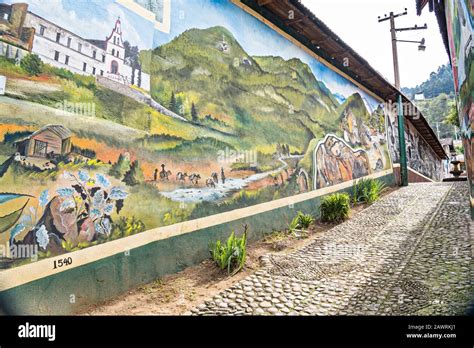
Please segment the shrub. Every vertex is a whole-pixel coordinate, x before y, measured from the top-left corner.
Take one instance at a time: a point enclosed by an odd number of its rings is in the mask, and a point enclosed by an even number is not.
[[[242,269],[245,263],[247,252],[246,248],[247,242],[247,227],[245,224],[244,229],[244,235],[240,238],[236,237],[233,231],[226,243],[221,243],[220,239],[215,243],[210,243],[209,247],[212,258],[221,270],[227,269],[228,274],[234,275]]]
[[[370,204],[374,202],[380,198],[381,194],[386,188],[385,184],[381,181],[376,179],[372,179],[360,179],[354,187],[353,200],[354,204],[361,203],[365,203]]]
[[[73,82],[79,87],[83,87],[93,91],[96,91],[95,77],[91,76],[77,74],[63,68],[58,68],[47,64],[44,65],[42,71],[50,75],[56,76],[62,79]]]
[[[300,228],[308,228],[313,221],[314,221],[313,217],[309,214],[303,214],[302,212],[298,212],[297,216],[299,225],[302,227]]]
[[[21,68],[25,70],[29,75],[32,75],[37,76],[42,73],[44,64],[41,60],[38,55],[34,54],[29,54],[22,58],[22,59],[20,63]]]
[[[344,220],[348,218],[350,209],[350,196],[346,193],[335,193],[328,196],[324,197],[320,205],[321,219],[324,222],[339,222]]]
[[[304,229],[307,229],[314,220],[312,216],[309,214],[305,214],[300,211],[297,214],[292,221],[289,226],[288,229],[292,234],[296,234],[296,232],[303,232]]]
[[[142,171],[138,160],[135,160],[131,165],[129,170],[126,172],[122,181],[126,183],[126,184],[130,186],[134,186],[139,184],[144,181],[144,176]]]
[[[118,159],[116,163],[112,165],[112,166],[109,172],[109,175],[113,176],[118,179],[121,179],[127,172],[130,168],[131,163],[129,159],[124,155],[120,154]]]
[[[96,152],[93,150],[85,148],[81,148],[77,146],[73,145],[72,144],[72,148],[71,152],[81,155],[88,158],[92,159],[96,158]]]
[[[130,218],[126,217],[120,217],[120,219],[117,223],[113,225],[112,239],[126,237],[140,233],[146,230],[145,225],[142,221],[134,217]]]
[[[4,144],[13,144],[14,142],[27,137],[31,135],[34,132],[28,131],[20,131],[11,133],[7,131],[4,135],[3,145]]]

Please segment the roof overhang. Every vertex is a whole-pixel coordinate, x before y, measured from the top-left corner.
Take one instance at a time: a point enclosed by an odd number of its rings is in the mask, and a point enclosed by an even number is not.
[[[424,117],[408,97],[407,97],[379,73],[363,58],[331,30],[298,0],[238,0],[243,4],[260,15],[320,57],[345,74],[357,83],[386,101],[397,102],[398,94],[402,96],[403,102],[412,104],[412,109],[420,117],[406,116],[438,156],[443,159],[447,157],[440,142]],[[343,63],[348,59],[350,63],[348,66]],[[288,19],[291,12],[292,18]]]
[[[416,0],[416,7],[417,15],[420,16],[425,6],[428,5],[430,12],[435,12],[435,13],[445,48],[451,63],[451,58],[449,50],[449,45],[447,29],[447,23],[445,13],[445,7],[444,0]]]

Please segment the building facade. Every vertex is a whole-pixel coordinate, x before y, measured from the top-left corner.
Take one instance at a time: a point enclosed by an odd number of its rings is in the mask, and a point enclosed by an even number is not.
[[[474,109],[474,35],[474,2],[467,0],[445,0],[441,1],[427,0],[417,0],[417,11],[419,16],[427,4],[430,11],[434,11],[439,25],[441,34],[449,57],[453,74],[455,95],[460,127],[460,134],[464,148],[464,157],[470,190],[471,216],[474,220],[474,157],[473,153],[474,149],[473,133]]]
[[[60,26],[29,11],[27,4],[16,4],[10,5],[2,4],[0,11],[0,40],[14,47],[3,48],[1,54],[10,58],[20,58],[25,55],[23,51],[13,55],[13,51],[18,52],[18,48],[25,50],[38,55],[42,61],[56,67],[65,69],[78,74],[96,76],[103,76],[120,83],[127,85],[135,85],[147,91],[150,91],[150,79],[149,75],[136,68],[135,69],[125,63],[125,49],[120,18],[117,19],[111,33],[104,40],[86,39]]]

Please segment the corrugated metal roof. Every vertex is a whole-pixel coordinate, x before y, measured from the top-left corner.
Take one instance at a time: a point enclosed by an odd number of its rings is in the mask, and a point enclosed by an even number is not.
[[[416,0],[417,15],[421,15],[422,8],[423,9],[426,5],[427,3],[428,5],[429,0]]]
[[[430,12],[434,12],[436,16],[445,48],[451,63],[451,57],[449,49],[449,42],[447,32],[447,25],[445,13],[445,7],[444,0],[416,0],[417,15],[420,16],[424,8],[428,3]]]

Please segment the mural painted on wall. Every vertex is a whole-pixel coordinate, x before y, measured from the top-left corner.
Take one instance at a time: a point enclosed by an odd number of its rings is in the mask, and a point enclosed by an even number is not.
[[[461,134],[463,141],[465,152],[465,159],[471,190],[471,214],[474,219],[474,209],[473,154],[474,148],[473,136],[474,106],[473,102],[474,96],[474,20],[474,4],[468,0],[448,0],[446,3],[446,13],[448,37],[455,87],[459,119],[461,128]]]
[[[414,126],[409,122],[405,122],[405,139],[406,145],[407,163],[410,168],[435,181],[441,181],[443,178],[443,168],[442,161],[420,135]],[[397,117],[392,113],[387,113],[387,138],[391,157],[394,163],[399,163],[400,159],[399,152],[398,125]]]
[[[171,24],[169,30],[158,30],[154,19],[149,21],[123,4],[125,0],[76,2],[56,0],[45,2],[29,0],[26,5],[2,1],[0,8],[0,74],[7,76],[6,95],[0,97],[0,228],[1,242],[16,246],[27,244],[39,245],[40,257],[56,255],[159,227],[290,196],[390,169],[391,163],[385,137],[385,118],[380,102],[229,1],[194,0],[171,1]],[[16,260],[3,258],[2,268],[17,264]]]

